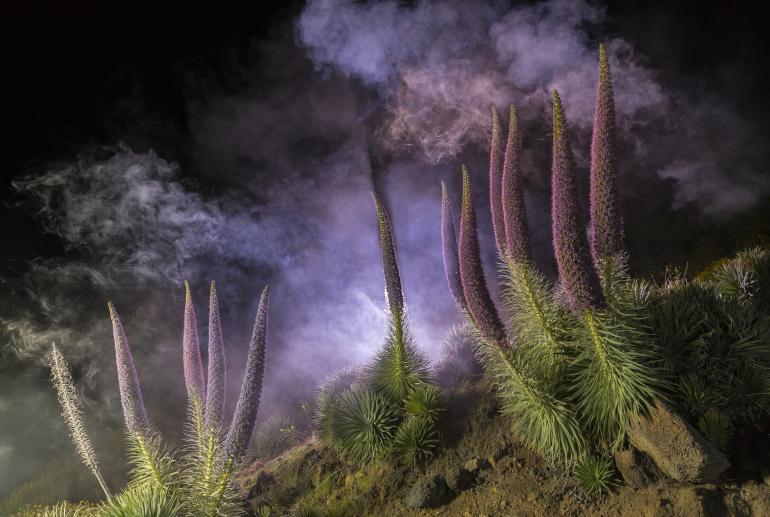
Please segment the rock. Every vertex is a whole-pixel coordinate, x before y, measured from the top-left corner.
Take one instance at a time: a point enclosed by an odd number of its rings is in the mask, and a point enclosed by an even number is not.
[[[437,475],[430,477],[423,477],[411,488],[406,501],[408,506],[414,508],[434,508],[445,504],[451,497],[451,492],[445,480],[442,476]]]
[[[640,488],[648,484],[650,480],[642,464],[638,455],[634,449],[617,450],[614,455],[617,468],[627,485],[633,488]]]
[[[490,467],[488,460],[481,458],[473,458],[464,463],[464,468],[468,471],[474,474],[478,473],[479,470],[484,470]]]
[[[649,456],[662,473],[677,481],[701,482],[714,480],[731,465],[725,455],[709,442],[694,428],[660,401],[656,401],[651,416],[635,418],[629,427],[628,436],[632,445]]]
[[[446,478],[446,482],[451,489],[455,492],[459,492],[471,486],[475,480],[475,477],[473,473],[464,468],[457,468],[452,470]]]

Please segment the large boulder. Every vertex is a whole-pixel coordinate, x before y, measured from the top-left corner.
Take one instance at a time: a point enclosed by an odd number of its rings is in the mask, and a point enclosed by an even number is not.
[[[650,416],[633,419],[628,432],[629,440],[634,447],[648,455],[663,474],[677,481],[705,482],[714,480],[731,465],[726,456],[707,440],[694,428],[661,401],[656,401]]]
[[[407,499],[407,505],[413,508],[432,508],[440,506],[448,502],[451,498],[452,494],[445,480],[442,476],[437,475],[430,477],[424,477],[418,480],[409,492]]]

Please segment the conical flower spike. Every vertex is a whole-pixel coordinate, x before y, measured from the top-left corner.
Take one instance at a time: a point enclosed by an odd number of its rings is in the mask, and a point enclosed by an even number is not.
[[[260,402],[265,363],[265,350],[266,346],[269,287],[265,287],[262,293],[255,321],[240,392],[235,411],[225,442],[226,456],[233,458],[235,464],[239,463],[247,449],[252,436]]]
[[[501,131],[499,119],[496,109],[492,108],[492,134],[490,148],[489,197],[490,195],[490,207],[495,238],[496,245],[499,253],[503,256],[507,254],[502,197],[503,156]]]
[[[403,314],[404,303],[402,287],[396,255],[390,218],[386,210],[376,195],[372,193],[377,213],[379,232],[380,247],[385,280],[386,297],[390,311],[395,314]]]
[[[112,303],[108,301],[108,307],[112,324],[114,340],[119,389],[126,427],[130,432],[145,435],[149,429],[149,426],[144,405],[139,381],[130,350],[121,321]]]
[[[468,170],[462,166],[463,184],[459,251],[459,261],[461,280],[467,308],[482,336],[491,343],[500,347],[507,346],[505,331],[487,288],[481,260],[477,231],[477,226]]]
[[[580,312],[587,308],[597,308],[603,304],[597,275],[591,263],[586,235],[581,218],[577,196],[577,187],[567,135],[566,120],[558,93],[553,91],[553,152],[552,175],[552,217],[553,243],[561,282],[564,288],[573,311]]]
[[[195,397],[201,404],[205,404],[205,389],[203,371],[197,328],[197,322],[189,285],[185,280],[185,298],[184,321],[183,346],[183,366],[186,386],[188,395],[191,399]]]
[[[508,258],[515,263],[525,263],[531,261],[531,251],[530,238],[524,200],[520,159],[520,136],[515,108],[511,105],[510,112],[509,131],[503,167],[502,186],[502,201]]]
[[[622,248],[622,227],[619,196],[619,180],[617,166],[615,132],[615,112],[611,76],[605,45],[601,44],[599,48],[599,79],[591,147],[590,186],[591,245],[594,258],[599,259],[617,254]]]
[[[210,290],[209,313],[208,358],[208,373],[207,396],[205,408],[205,422],[209,428],[217,429],[222,426],[225,401],[225,387],[226,377],[225,356],[220,318],[220,313],[215,284],[212,280]]]
[[[58,396],[63,418],[82,461],[95,476],[106,496],[110,499],[111,495],[102,476],[91,442],[84,423],[76,390],[68,365],[58,348],[53,344],[48,358],[51,369],[51,379]]]
[[[466,309],[465,296],[463,292],[460,274],[457,237],[452,204],[449,198],[445,182],[441,180],[441,216],[442,246],[445,271],[446,276],[450,290],[456,301],[462,309]]]

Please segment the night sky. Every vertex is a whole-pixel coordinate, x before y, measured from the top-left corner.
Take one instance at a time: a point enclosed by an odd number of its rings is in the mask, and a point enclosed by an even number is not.
[[[304,2],[197,2],[193,5],[177,1],[109,3],[82,0],[70,2],[15,2],[3,8],[3,59],[7,71],[2,86],[5,160],[0,187],[3,241],[13,243],[0,251],[0,275],[20,275],[29,259],[62,253],[56,239],[47,238],[22,210],[16,210],[10,182],[41,163],[75,154],[85,146],[109,144],[122,139],[139,149],[151,147],[174,160],[195,167],[195,150],[190,140],[186,106],[190,77],[199,74],[212,80],[225,79],[233,62],[258,69],[263,52],[254,44],[291,28],[287,23],[301,11]],[[625,36],[669,81],[686,81],[694,88],[706,88],[733,103],[740,114],[753,122],[764,135],[770,130],[770,98],[763,90],[768,81],[765,50],[770,44],[757,2],[747,2],[739,8],[724,3],[707,7],[701,2],[605,2],[608,14],[602,32]]]
[[[181,334],[181,278],[195,281],[200,321],[205,313],[206,280],[223,278],[232,304],[223,318],[235,342],[247,332],[262,283],[275,283],[275,369],[268,372],[265,410],[290,407],[302,397],[285,389],[296,384],[309,391],[319,377],[350,360],[364,360],[381,333],[381,290],[374,221],[368,190],[378,190],[392,206],[409,300],[442,299],[434,306],[413,306],[418,336],[430,340],[446,330],[453,305],[443,282],[428,285],[417,279],[435,278],[437,180],[455,174],[461,158],[478,171],[479,207],[483,202],[485,145],[473,135],[441,160],[425,159],[416,143],[405,152],[379,149],[377,123],[396,104],[391,82],[368,79],[365,72],[309,53],[325,44],[302,38],[296,28],[306,2],[73,2],[17,2],[3,6],[0,16],[4,73],[2,84],[3,163],[0,179],[0,422],[0,500],[11,487],[34,477],[68,439],[59,422],[29,435],[30,463],[13,474],[1,471],[22,455],[19,436],[32,426],[44,428],[51,421],[19,409],[32,400],[44,400],[40,414],[56,412],[39,351],[48,338],[74,341],[62,350],[72,361],[95,426],[115,430],[116,399],[103,304],[109,298],[125,309],[129,339],[136,335],[138,363],[176,364],[173,333],[161,323],[169,313]],[[663,92],[674,92],[660,113],[640,107],[638,127],[629,119],[626,156],[633,157],[635,137],[655,147],[644,151],[657,169],[684,170],[692,157],[714,162],[709,177],[690,176],[675,189],[672,176],[630,173],[627,185],[627,240],[634,270],[652,276],[668,264],[697,269],[748,244],[768,241],[770,98],[766,93],[768,33],[758,2],[739,8],[671,1],[582,3],[581,10],[603,5],[607,13],[594,23],[570,28],[590,46],[602,39],[621,38],[619,60],[632,47],[636,62]],[[174,189],[156,194],[187,218],[206,213],[205,238],[163,231],[139,235],[141,227],[101,238],[103,227],[82,219],[108,217],[110,200],[120,199],[120,185],[85,215],[77,213],[79,231],[68,235],[77,207],[64,211],[68,194],[97,193],[98,176],[63,176],[74,182],[41,201],[48,189],[33,180],[81,159],[94,164],[109,159],[119,142],[126,146],[125,158],[158,167],[155,157],[180,167],[165,177]],[[539,163],[551,137],[537,120],[546,108],[530,107],[532,162]],[[162,387],[162,375],[147,373],[150,396],[182,397],[182,386]],[[338,316],[353,329],[370,329],[354,346],[350,334],[318,325]],[[543,207],[542,172],[530,175],[531,207]],[[553,267],[546,231],[534,242],[544,264]],[[693,107],[697,108],[697,133],[679,124]],[[494,13],[538,4],[495,2]],[[312,357],[339,357],[316,371]],[[347,316],[346,309],[371,305],[371,312]],[[403,2],[398,15],[407,18],[414,3]],[[307,365],[291,358],[312,349]],[[734,203],[729,198],[733,181],[741,185]],[[246,349],[233,344],[234,365]],[[154,171],[141,186],[157,185]],[[109,437],[96,438],[97,447],[112,443]],[[494,263],[488,234],[482,241]],[[532,223],[548,226],[545,212]],[[146,344],[160,334],[158,349]],[[586,142],[577,130],[576,146]],[[355,17],[346,28],[355,33]],[[419,257],[430,246],[431,257]]]

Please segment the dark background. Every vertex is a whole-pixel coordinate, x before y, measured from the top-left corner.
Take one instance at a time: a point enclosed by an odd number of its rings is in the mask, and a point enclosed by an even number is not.
[[[188,144],[185,95],[190,74],[216,75],[225,62],[258,66],[259,54],[253,43],[289,26],[285,23],[299,13],[304,2],[104,2],[93,0],[77,0],[66,2],[12,2],[1,9],[3,66],[1,124],[4,161],[0,174],[0,277],[20,275],[29,259],[61,254],[57,240],[44,236],[12,194],[11,181],[48,161],[74,156],[83,146],[109,144],[122,139],[138,150],[146,149],[150,142],[160,155],[183,164],[183,168],[194,175],[194,150]],[[666,77],[690,78],[694,88],[705,87],[732,99],[740,113],[767,134],[770,100],[764,92],[767,82],[766,50],[770,45],[759,3],[740,6],[669,2],[609,2],[606,33],[623,35]]]

